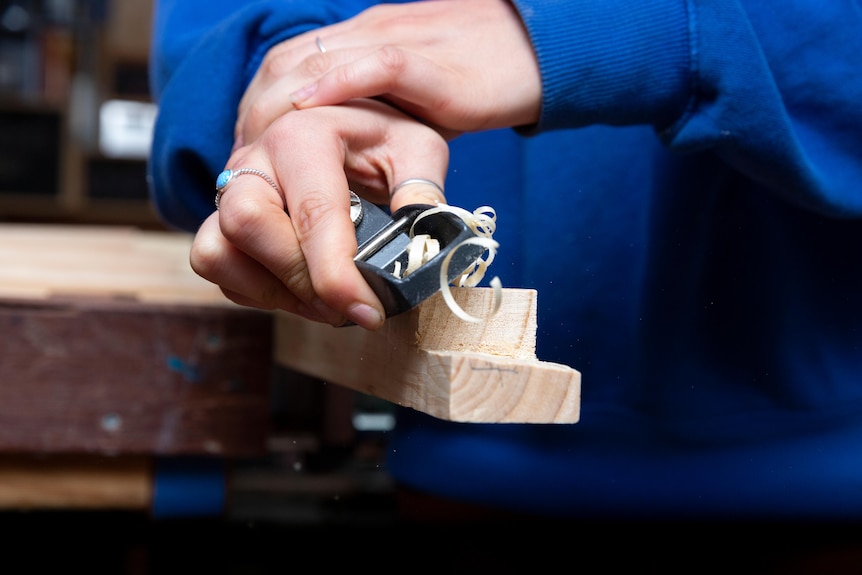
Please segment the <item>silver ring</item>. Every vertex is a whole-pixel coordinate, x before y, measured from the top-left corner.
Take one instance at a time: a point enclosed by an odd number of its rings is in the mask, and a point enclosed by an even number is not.
[[[391,191],[389,195],[390,199],[402,188],[409,185],[416,184],[424,184],[429,185],[435,188],[439,191],[441,195],[445,195],[445,194],[441,186],[434,182],[430,180],[423,178],[411,178],[401,182],[394,187]]]
[[[317,47],[321,53],[326,53],[327,51],[320,37],[316,37],[315,39]]]
[[[219,174],[216,180],[216,187],[217,193],[215,197],[215,206],[218,211],[222,194],[224,193],[228,184],[235,178],[241,175],[250,174],[258,176],[265,180],[280,196],[281,194],[280,188],[270,176],[261,170],[250,168],[241,168],[236,170],[226,169]]]

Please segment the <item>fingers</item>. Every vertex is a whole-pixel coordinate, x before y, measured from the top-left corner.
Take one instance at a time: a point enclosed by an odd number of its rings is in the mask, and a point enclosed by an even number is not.
[[[193,270],[202,277],[218,285],[227,298],[238,304],[263,309],[283,309],[316,321],[325,321],[321,315],[303,304],[284,284],[259,262],[238,249],[225,238],[219,226],[219,213],[214,213],[202,224],[194,238],[190,254],[190,264]]]
[[[372,45],[343,50],[322,52],[319,48],[318,42],[323,45],[322,40],[310,32],[296,37],[280,44],[269,51],[257,72],[245,92],[238,107],[238,116],[235,128],[236,147],[253,142],[275,119],[295,109],[288,95],[334,68],[355,59],[362,57],[373,49]]]
[[[227,163],[235,175],[220,192],[218,212],[206,221],[196,237],[192,257],[194,269],[202,276],[220,285],[226,296],[238,303],[266,308],[278,308],[338,326],[348,320],[368,329],[377,329],[385,319],[382,305],[355,265],[356,241],[355,228],[350,218],[350,186],[376,204],[385,204],[395,183],[407,181],[391,199],[394,208],[411,203],[433,204],[444,200],[442,188],[448,165],[448,144],[436,131],[383,103],[370,100],[354,100],[346,104],[294,112],[280,117],[251,145],[236,150]]]
[[[237,147],[254,141],[275,119],[295,109],[337,104],[359,98],[375,96],[438,128],[458,133],[536,123],[541,110],[541,77],[529,38],[515,8],[506,0],[477,0],[467,3],[449,0],[387,5],[376,5],[343,22],[301,34],[270,49],[239,105],[236,129]]]
[[[191,256],[192,266],[200,275],[221,286],[225,295],[237,303],[268,309],[277,308],[334,325],[342,325],[347,318],[369,329],[376,329],[382,322],[382,314],[373,307],[381,308],[375,296],[354,269],[355,277],[327,269],[327,262],[340,263],[342,271],[355,252],[355,241],[346,203],[341,211],[348,221],[344,227],[326,220],[319,224],[329,229],[334,246],[320,264],[320,256],[306,257],[296,226],[301,222],[315,219],[308,212],[318,215],[327,210],[320,206],[314,207],[315,195],[293,201],[296,218],[291,218],[284,210],[284,199],[269,182],[277,182],[278,167],[271,168],[266,146],[254,146],[250,152],[242,150],[231,158],[235,173],[246,172],[241,176],[231,179],[221,194],[218,211],[205,222],[196,236]],[[312,279],[309,261],[316,261],[316,280]],[[345,190],[343,171],[336,189]],[[308,244],[314,254],[314,241]],[[358,307],[364,301],[368,303],[366,308]],[[348,233],[337,233],[346,226]],[[330,236],[319,231],[324,238]]]
[[[322,109],[313,115],[289,115],[275,123],[265,136],[278,150],[275,155],[278,174],[286,174],[287,203],[293,232],[300,252],[294,255],[302,257],[307,267],[306,277],[310,283],[302,288],[310,290],[314,309],[333,309],[341,315],[341,324],[346,319],[369,329],[375,329],[382,324],[384,313],[378,298],[364,280],[352,260],[356,250],[355,227],[350,218],[350,196],[345,170],[346,156],[349,148],[340,130],[361,131],[364,126],[341,121],[338,117],[350,114],[333,114],[331,109]],[[275,272],[285,282],[296,281],[293,269],[289,267]],[[331,324],[338,325],[334,318],[328,318]]]
[[[455,102],[447,96],[448,91],[455,89],[461,81],[460,77],[449,69],[413,52],[394,45],[383,45],[370,50],[339,50],[327,55],[327,66],[316,74],[303,75],[313,81],[290,93],[288,99],[294,109],[336,104],[357,98],[385,95],[385,99],[408,113],[419,115],[433,121],[439,118],[445,118],[446,124],[471,129],[477,128],[469,117],[454,108]],[[428,83],[427,78],[435,78],[433,83]],[[283,88],[287,88],[290,83],[284,82]]]
[[[294,86],[302,82],[304,78],[312,78],[323,72],[328,68],[299,66],[305,59],[320,52],[314,41],[302,34],[293,39],[276,45],[267,53],[258,70],[244,93],[237,110],[238,115],[235,130],[235,149],[252,142],[276,119],[292,108],[289,99],[279,96],[279,86]]]
[[[388,202],[393,211],[405,205],[418,203],[433,204],[445,202],[443,190],[449,159],[449,149],[445,139],[435,130],[378,101],[366,100],[355,100],[347,104],[324,108],[334,112],[338,115],[351,116],[349,122],[346,117],[339,124],[343,130],[341,136],[350,148],[357,150],[367,147],[370,154],[353,154],[345,167],[352,180],[366,183],[372,200],[380,204]],[[318,108],[296,112],[293,117],[314,113]]]
[[[315,292],[332,307],[341,310],[353,322],[368,321],[369,307],[382,314],[382,307],[352,261],[356,251],[355,229],[349,217],[349,196],[347,180],[363,184],[363,193],[374,203],[386,203],[392,182],[403,180],[417,174],[442,182],[448,165],[448,145],[435,131],[379,102],[359,100],[341,106],[318,108],[286,115],[273,126],[274,138],[283,145],[302,134],[300,145],[290,146],[290,153],[279,156],[278,173],[291,174],[287,199],[294,227],[308,265]],[[403,201],[429,203],[428,192],[415,189],[402,197]],[[343,155],[335,154],[332,150],[343,150]]]
[[[393,104],[403,111],[437,126],[460,133],[531,124],[538,121],[541,104],[541,82],[537,65],[528,49],[517,65],[499,62],[497,54],[486,54],[483,60],[479,51],[469,46],[458,49],[434,51],[426,49],[422,52],[395,44],[376,44],[362,49],[335,50],[309,58],[307,62],[327,62],[314,72],[284,77],[278,86],[279,97],[283,99],[286,92],[289,105],[281,104],[286,109],[305,109],[317,106],[334,105],[356,98],[377,97]],[[474,61],[466,60],[461,53],[473,53]],[[307,83],[297,88],[297,81],[306,79]]]

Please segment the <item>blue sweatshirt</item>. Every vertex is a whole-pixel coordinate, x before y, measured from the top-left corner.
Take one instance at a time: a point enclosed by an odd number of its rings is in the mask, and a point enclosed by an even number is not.
[[[388,468],[395,480],[433,494],[521,511],[567,517],[786,518],[862,518],[862,100],[862,9],[853,1],[769,0],[515,0],[537,53],[543,84],[543,110],[538,125],[462,136],[452,142],[447,200],[467,209],[489,204],[497,210],[499,251],[492,270],[506,286],[538,289],[538,359],[564,363],[582,373],[582,419],[573,425],[458,424],[402,409],[390,438]],[[160,107],[150,165],[153,198],[165,221],[193,231],[213,209],[213,182],[229,157],[238,102],[268,47],[292,35],[353,16],[370,1],[189,1],[160,3],[156,12],[152,67],[154,93]]]

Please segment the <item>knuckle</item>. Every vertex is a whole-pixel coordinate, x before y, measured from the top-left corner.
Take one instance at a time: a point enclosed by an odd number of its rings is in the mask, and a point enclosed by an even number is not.
[[[302,301],[320,311],[318,307],[312,304],[315,300],[326,301],[331,301],[331,293],[334,282],[327,279],[325,275],[318,274],[314,279],[311,275],[307,263],[301,251],[297,250],[290,257],[285,257],[276,273],[282,285],[294,295],[298,300]]]
[[[326,227],[333,217],[335,212],[332,203],[327,199],[325,195],[318,191],[311,191],[303,194],[296,208],[296,212],[292,217],[298,238],[300,242],[304,241],[313,236],[321,230],[326,229]]]
[[[257,74],[265,80],[269,80],[276,79],[288,72],[295,66],[294,59],[290,50],[285,49],[280,46],[276,46],[268,52],[262,61]]]
[[[390,78],[397,79],[405,70],[407,62],[407,56],[401,48],[393,45],[384,45],[377,50],[377,59],[383,69],[386,76]]]
[[[328,54],[324,53],[314,53],[303,60],[300,65],[299,68],[302,74],[308,77],[318,77],[327,71],[330,66],[330,59]]]
[[[229,242],[240,247],[247,245],[252,241],[255,230],[262,229],[267,213],[263,206],[252,197],[237,197],[231,202],[229,210],[225,210],[220,218],[220,228],[223,235]]]
[[[189,254],[189,263],[193,271],[205,279],[209,279],[212,275],[214,271],[218,269],[221,258],[221,251],[214,243],[210,242],[195,241],[192,245]]]
[[[333,70],[332,77],[336,85],[341,86],[354,86],[360,78],[357,72],[353,66],[341,66]]]
[[[416,140],[420,149],[424,151],[427,158],[432,156],[448,158],[449,152],[449,147],[447,141],[434,129],[426,127],[421,133],[416,135]]]
[[[325,114],[322,115],[318,108],[303,109],[300,113],[293,113],[281,115],[269,124],[266,130],[262,135],[262,141],[268,153],[273,157],[277,157],[277,151],[283,149],[285,141],[298,141],[297,133],[304,137],[317,138],[322,134],[326,133],[330,126],[330,122]]]
[[[307,264],[300,250],[296,250],[290,254],[286,254],[280,264],[279,268],[275,272],[281,283],[284,286],[301,300],[308,301],[312,298],[313,290],[308,270]],[[270,297],[276,297],[275,293]],[[275,292],[275,285],[272,290]]]

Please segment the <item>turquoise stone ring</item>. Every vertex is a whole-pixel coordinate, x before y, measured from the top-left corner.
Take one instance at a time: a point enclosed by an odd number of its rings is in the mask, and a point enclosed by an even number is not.
[[[216,188],[219,192],[226,186],[233,176],[233,170],[228,169],[221,172],[218,176],[216,182]]]
[[[263,179],[281,196],[281,192],[279,187],[271,177],[261,170],[250,168],[242,168],[235,170],[227,169],[221,172],[217,177],[215,186],[217,191],[215,198],[215,206],[218,211],[219,204],[228,184],[235,178],[244,174],[250,174],[255,175]]]

